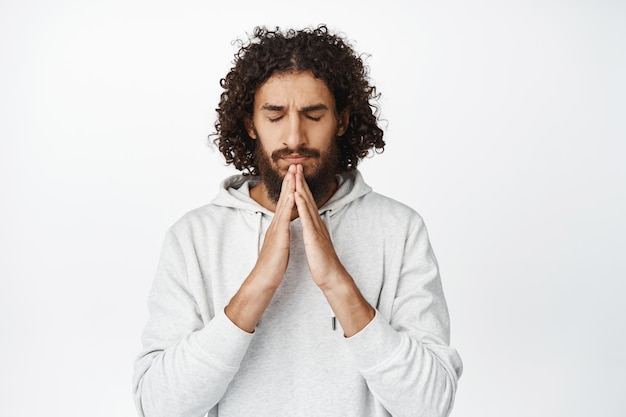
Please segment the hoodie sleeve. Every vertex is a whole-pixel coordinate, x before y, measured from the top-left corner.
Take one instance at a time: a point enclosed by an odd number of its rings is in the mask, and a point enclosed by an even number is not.
[[[449,317],[436,261],[422,219],[418,217],[407,236],[404,248],[392,310],[388,318],[378,310],[374,319],[360,332],[345,340],[354,356],[358,367],[372,393],[387,411],[394,417],[416,416],[427,417],[449,416],[453,404],[458,380],[462,373],[462,362],[456,351],[449,346]]]
[[[188,284],[186,262],[181,246],[174,231],[170,229],[166,235],[157,272],[148,301],[150,316],[142,336],[143,350],[135,362],[134,397],[138,412],[141,417],[179,416],[184,417],[201,417],[218,403],[238,369],[253,336],[238,328],[220,310],[207,324],[202,321],[196,302]]]

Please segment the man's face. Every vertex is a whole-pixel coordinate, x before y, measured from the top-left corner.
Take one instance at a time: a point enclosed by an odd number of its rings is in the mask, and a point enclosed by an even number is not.
[[[310,71],[273,75],[255,92],[253,118],[246,121],[247,129],[250,136],[259,141],[259,145],[256,160],[260,175],[268,191],[269,196],[275,203],[279,198],[282,180],[291,164],[301,164],[308,184],[314,197],[318,202],[326,197],[332,186],[339,162],[339,153],[335,138],[345,133],[348,119],[347,112],[338,117],[336,110],[334,97],[324,82],[315,78]]]

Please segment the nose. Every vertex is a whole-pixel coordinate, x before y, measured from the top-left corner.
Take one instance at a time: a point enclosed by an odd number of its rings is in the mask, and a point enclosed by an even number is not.
[[[304,124],[300,119],[300,115],[295,111],[293,115],[292,113],[289,118],[289,122],[287,125],[287,130],[285,133],[283,144],[290,149],[294,150],[298,148],[301,144],[306,144],[306,133],[304,129]]]

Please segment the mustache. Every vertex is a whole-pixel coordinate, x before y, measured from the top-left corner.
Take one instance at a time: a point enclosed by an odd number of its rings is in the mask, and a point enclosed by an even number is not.
[[[319,158],[321,155],[320,151],[313,149],[308,148],[304,145],[300,145],[297,149],[293,150],[287,147],[272,152],[271,157],[274,162],[277,162],[281,158],[293,154],[297,154],[301,156],[306,157]]]

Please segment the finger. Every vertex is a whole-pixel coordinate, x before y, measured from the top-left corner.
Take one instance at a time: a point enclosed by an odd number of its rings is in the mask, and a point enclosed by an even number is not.
[[[283,179],[281,187],[281,192],[279,196],[279,203],[285,196],[294,192],[296,187],[295,180],[295,176],[296,168],[294,165],[290,165],[288,170]]]
[[[316,229],[316,225],[309,209],[308,208],[309,204],[305,200],[301,192],[296,191],[294,195],[295,199],[296,206],[302,225],[304,235],[306,241],[306,235],[312,230]]]
[[[300,164],[296,172],[296,194],[302,196],[300,201],[296,197],[296,204],[300,216],[303,216],[303,210],[310,217],[312,222],[315,223],[321,222],[319,216],[317,204],[314,199],[304,177],[302,166]]]
[[[275,217],[279,220],[284,220],[287,216],[290,220],[291,213],[295,204],[294,194],[296,187],[295,173],[296,169],[294,165],[291,165],[283,180],[281,191],[275,212]]]
[[[298,165],[296,169],[296,190],[303,192],[307,198],[312,202],[314,202],[314,199],[305,178],[302,165]]]
[[[311,204],[302,193],[296,191],[295,196],[296,205],[301,221],[305,245],[318,241],[319,238],[328,238],[328,232],[324,223],[316,209],[316,206]]]

